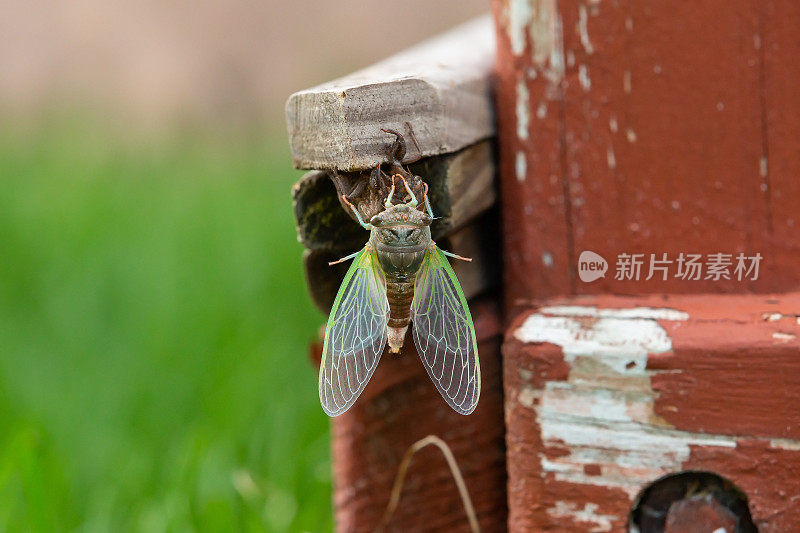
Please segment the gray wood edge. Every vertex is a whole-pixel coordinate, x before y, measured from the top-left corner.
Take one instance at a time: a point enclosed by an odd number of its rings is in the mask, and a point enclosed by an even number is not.
[[[491,88],[491,75],[495,52],[494,28],[490,17],[485,16],[356,73],[291,95],[286,104],[286,117],[292,155],[296,167],[308,169],[335,169],[343,171],[367,170],[387,161],[385,147],[394,138],[380,129],[394,129],[404,134],[408,133],[406,122],[411,124],[423,157],[449,153],[494,135],[494,118]],[[413,144],[409,143],[406,161],[420,156]]]

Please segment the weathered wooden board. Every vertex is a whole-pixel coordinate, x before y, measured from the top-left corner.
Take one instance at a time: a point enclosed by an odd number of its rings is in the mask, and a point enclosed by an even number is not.
[[[387,161],[385,149],[386,135],[380,129],[393,129],[407,135],[406,121],[411,124],[422,153],[411,147],[406,155],[406,162],[419,157],[453,152],[495,134],[491,85],[491,73],[495,51],[493,26],[489,16],[466,24],[450,32],[349,76],[290,95],[286,105],[286,116],[293,159],[297,168],[356,171],[369,169]]]
[[[756,292],[787,290],[800,286],[796,272],[800,259],[800,228],[795,211],[800,202],[798,179],[800,144],[800,101],[795,97],[800,75],[796,62],[800,9],[795,1],[721,3],[707,0],[686,4],[635,2],[494,1],[498,30],[498,126],[500,175],[504,209],[507,294],[522,299],[569,293]],[[614,279],[614,263],[619,254],[666,254],[674,260],[681,253],[763,254],[762,275],[753,282],[714,278],[689,281],[673,276],[645,280]],[[586,249],[598,253],[611,264],[610,276],[584,284],[576,274],[577,258]]]
[[[793,531],[800,529],[800,510],[795,501],[800,489],[800,293],[771,296],[737,295],[690,295],[635,297],[589,296],[550,300],[520,315],[510,326],[503,346],[509,478],[509,531],[618,531],[624,527],[635,498],[642,489],[665,474],[691,470],[711,471],[733,482],[747,496],[754,522],[761,532]]]

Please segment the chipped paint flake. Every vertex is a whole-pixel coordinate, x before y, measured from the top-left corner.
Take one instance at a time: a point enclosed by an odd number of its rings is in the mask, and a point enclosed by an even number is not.
[[[519,79],[517,83],[516,90],[517,99],[516,100],[516,110],[517,136],[519,140],[527,140],[529,136],[530,108],[529,98],[529,92],[526,85],[525,79]]]
[[[616,133],[618,130],[618,123],[615,115],[612,114],[609,120],[609,128],[611,132]]]
[[[624,91],[626,94],[630,94],[632,89],[631,71],[630,70],[626,70],[623,75],[623,85]]]
[[[796,339],[796,335],[790,333],[778,332],[774,332],[772,335],[773,339],[784,343],[792,341]]]
[[[582,4],[579,7],[579,30],[581,43],[586,53],[590,55],[594,53],[594,49],[589,37],[588,28],[588,18],[586,6]]]
[[[548,78],[550,82],[555,84],[563,79],[565,68],[565,59],[563,45],[563,36],[562,23],[558,7],[557,0],[512,0],[512,5],[521,2],[532,8],[529,18],[529,34],[532,50],[532,59],[538,70]]]
[[[584,92],[588,92],[591,88],[591,79],[589,78],[587,65],[581,64],[579,67],[579,78],[582,89],[583,88]]]
[[[567,518],[575,522],[594,524],[594,527],[588,531],[601,532],[612,531],[613,524],[619,517],[612,515],[606,515],[598,513],[599,505],[595,503],[585,503],[582,508],[571,502],[557,501],[555,507],[547,509],[548,515],[554,518]]]
[[[613,147],[610,143],[607,147],[607,165],[610,170],[614,170],[616,167],[616,159]]]
[[[516,152],[515,168],[516,176],[519,182],[521,183],[525,181],[527,172],[527,163],[526,158],[524,152],[520,150]]]
[[[525,28],[530,24],[533,12],[530,3],[526,0],[512,0],[509,2],[508,15],[508,30],[512,51],[514,55],[519,56],[524,52],[526,45],[526,37]]]
[[[626,367],[632,360],[638,372],[643,373],[648,353],[662,353],[671,350],[671,341],[663,329],[654,318],[578,315],[552,316],[537,313],[530,315],[515,333],[516,338],[523,342],[530,343],[548,342],[562,346],[566,362],[573,363],[581,354],[591,354],[609,368],[621,374],[630,373]],[[582,316],[596,319],[589,328]]]
[[[541,120],[545,118],[547,114],[547,104],[545,101],[541,101],[543,102],[540,102],[537,108],[536,114],[537,118]]]
[[[637,136],[635,132],[632,128],[627,128],[626,131],[626,136],[629,142],[631,143],[635,143],[637,139]]]
[[[644,319],[657,320],[680,321],[685,321],[689,319],[688,313],[670,308],[660,308],[642,307],[617,309],[607,308],[600,308],[589,306],[561,305],[563,306],[550,306],[544,307],[539,310],[540,313],[551,315],[581,317],[609,318]]]
[[[536,389],[528,385],[521,388],[518,394],[518,399],[519,403],[528,408],[533,409],[537,399],[541,398],[541,390]]]

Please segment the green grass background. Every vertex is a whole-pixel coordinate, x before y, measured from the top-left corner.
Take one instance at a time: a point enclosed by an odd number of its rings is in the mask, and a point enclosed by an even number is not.
[[[318,404],[316,374],[308,358],[308,344],[324,317],[312,308],[305,289],[293,223],[290,186],[301,174],[291,168],[285,136],[243,142],[186,135],[143,143],[118,142],[103,129],[79,124],[49,124],[25,130],[0,126],[0,531],[325,531],[331,529],[328,421]]]

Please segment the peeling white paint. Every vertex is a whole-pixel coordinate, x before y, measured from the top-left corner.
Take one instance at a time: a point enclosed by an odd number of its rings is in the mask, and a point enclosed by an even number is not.
[[[522,78],[517,81],[516,92],[516,112],[517,134],[518,139],[523,140],[527,140],[529,136],[530,108],[529,99],[529,92],[527,88],[525,79]]]
[[[635,143],[637,139],[637,136],[635,132],[632,128],[627,128],[626,131],[626,136],[629,142],[631,143]]]
[[[526,178],[527,170],[527,163],[525,155],[523,151],[517,151],[516,156],[515,164],[515,168],[516,176],[519,182],[524,182]]]
[[[590,55],[594,53],[594,49],[589,37],[588,30],[588,18],[586,6],[582,3],[579,7],[579,30],[581,43],[586,53]]]
[[[554,518],[568,518],[575,522],[580,522],[596,524],[590,531],[599,533],[602,532],[612,531],[613,523],[618,517],[611,515],[598,514],[599,505],[595,503],[585,503],[583,508],[579,508],[576,504],[569,502],[557,501],[555,507],[548,509],[548,515]]]
[[[618,123],[615,115],[612,114],[609,120],[609,128],[611,132],[616,133],[618,130]]]
[[[609,170],[614,170],[616,167],[616,159],[613,147],[610,143],[607,147],[607,162]]]
[[[548,381],[537,395],[530,385],[522,385],[520,396],[526,400],[521,405],[536,412],[544,445],[567,449],[568,453],[540,459],[544,473],[551,473],[558,481],[621,488],[633,499],[645,484],[667,473],[680,470],[691,454],[691,445],[735,448],[737,444],[735,436],[713,435],[676,430],[655,414],[654,405],[656,395],[650,384],[651,371],[646,369],[648,354],[669,352],[672,348],[671,339],[658,321],[686,321],[689,317],[687,313],[675,309],[641,307],[617,309],[599,309],[594,306],[546,306],[528,317],[514,333],[515,338],[527,343],[547,342],[561,346],[565,360],[571,366],[567,381]],[[555,517],[578,517],[580,509],[567,501],[565,507],[557,505],[547,511]],[[599,466],[598,475],[586,474],[585,465]],[[610,524],[619,517],[606,517]]]
[[[545,118],[547,114],[547,104],[545,101],[541,101],[543,102],[540,102],[537,108],[536,114],[537,118],[541,120]]]
[[[514,55],[519,56],[524,52],[526,44],[526,37],[525,28],[529,25],[533,12],[529,0],[510,0],[508,10],[508,30],[512,51]]]
[[[533,60],[539,71],[543,72],[552,83],[560,82],[563,78],[565,69],[565,60],[563,46],[563,34],[561,17],[558,11],[558,0],[512,0],[512,4],[523,3],[532,7],[532,11],[529,15],[529,36],[531,43]]]
[[[623,85],[624,91],[626,94],[630,94],[632,89],[631,71],[630,70],[626,70],[623,75]]]
[[[591,81],[588,74],[588,67],[584,64],[579,65],[579,77],[580,83],[584,91],[584,92],[588,92],[591,87]]]
[[[554,260],[552,254],[548,252],[544,252],[542,255],[542,262],[546,267],[550,268],[554,265]]]
[[[589,306],[561,305],[563,306],[549,306],[541,308],[538,312],[551,315],[605,318],[645,319],[654,320],[683,321],[690,319],[688,313],[670,308],[656,308],[646,307],[624,308],[600,308]]]
[[[796,335],[790,333],[778,332],[774,332],[772,335],[773,339],[785,343],[796,339]]]
[[[524,406],[531,409],[533,408],[537,399],[541,398],[542,391],[528,385],[524,385],[520,390],[518,394],[518,401]]]
[[[795,451],[800,451],[800,441],[796,440],[786,439],[776,438],[778,439],[770,439],[770,446],[774,448],[779,448],[779,449]]]
[[[590,354],[605,366],[620,374],[638,373],[643,375],[648,353],[661,353],[671,351],[671,341],[655,318],[635,318],[631,317],[579,315],[567,312],[562,316],[547,316],[539,313],[530,315],[514,334],[517,339],[526,343],[536,343],[547,342],[562,346],[565,359],[568,363],[573,363],[577,357],[583,354]],[[579,319],[583,317],[596,318],[595,322],[590,325]],[[626,368],[630,362],[634,362],[633,372]]]

